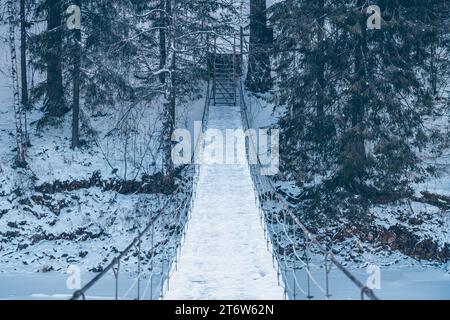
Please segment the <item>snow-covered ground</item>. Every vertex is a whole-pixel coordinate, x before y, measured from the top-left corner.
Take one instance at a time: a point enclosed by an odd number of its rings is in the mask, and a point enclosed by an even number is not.
[[[271,254],[267,249],[249,170],[244,153],[239,155],[243,158],[235,162],[240,164],[201,164],[196,199],[190,221],[185,243],[181,250],[180,261],[170,283],[165,299],[281,299],[283,295],[282,288],[277,285],[277,275],[273,266]],[[208,127],[220,130],[225,134],[225,130],[242,128],[239,106],[211,106]],[[236,150],[243,147],[231,143],[226,146],[226,154],[237,154]],[[209,163],[208,159],[209,153],[205,151],[203,161]],[[205,141],[205,149],[210,142]]]
[[[93,276],[92,270],[99,270],[131,242],[139,230],[148,220],[149,216],[163,205],[168,197],[164,192],[151,193],[125,192],[118,190],[106,190],[104,183],[111,180],[141,183],[144,175],[150,176],[161,171],[161,159],[159,151],[161,124],[159,115],[163,103],[157,96],[151,103],[138,105],[120,104],[92,109],[83,104],[83,114],[81,136],[86,145],[77,150],[70,149],[70,113],[57,125],[38,128],[37,122],[43,115],[38,103],[28,115],[28,128],[31,144],[27,151],[28,168],[22,170],[13,167],[15,152],[15,138],[12,85],[8,46],[3,37],[6,33],[4,26],[0,26],[0,279],[0,299],[14,296],[27,298],[45,291],[49,296],[65,290],[65,271],[70,264],[80,267],[87,280]],[[205,102],[204,96],[205,88],[201,85],[197,93],[177,104],[176,127],[193,131],[194,121],[201,121]],[[155,227],[156,256],[160,254],[170,226],[161,223]],[[122,260],[122,277],[135,272],[137,261],[133,257]],[[67,190],[43,191],[38,187],[68,182],[73,186]],[[96,174],[101,184],[94,186],[87,186],[83,183],[90,180]],[[148,273],[150,267],[145,264],[150,255],[147,249],[143,254],[143,270]],[[30,292],[15,294],[18,290],[27,289],[26,283],[37,283]],[[142,247],[149,248],[149,237]],[[30,76],[40,77],[30,70]],[[158,276],[154,274],[153,281],[158,282]],[[183,198],[184,189],[177,197]],[[135,211],[142,204],[140,212]],[[57,289],[60,284],[64,290]]]

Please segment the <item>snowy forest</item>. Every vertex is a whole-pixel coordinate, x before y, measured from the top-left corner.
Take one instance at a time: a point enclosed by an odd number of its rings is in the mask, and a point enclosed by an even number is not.
[[[97,298],[136,299],[359,299],[361,290],[370,298],[450,299],[450,1],[439,0],[0,0],[0,299],[42,299]],[[244,135],[229,144],[228,130],[242,130]],[[103,280],[88,289],[82,287],[98,274]],[[237,163],[221,163],[232,148]],[[373,272],[379,278],[366,280]],[[185,161],[175,161],[181,153]],[[347,273],[356,275],[356,283]]]

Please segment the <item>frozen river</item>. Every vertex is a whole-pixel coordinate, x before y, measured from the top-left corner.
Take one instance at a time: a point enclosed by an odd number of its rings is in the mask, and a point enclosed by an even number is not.
[[[450,275],[441,269],[431,268],[413,268],[409,267],[401,268],[386,267],[381,269],[381,289],[374,291],[380,299],[427,299],[450,300]],[[67,289],[66,284],[67,275],[61,273],[51,272],[46,274],[38,273],[29,273],[25,274],[17,273],[0,273],[0,299],[68,299],[73,291]],[[331,299],[359,299],[359,295],[353,284],[348,281],[343,274],[334,269],[331,273]],[[114,281],[112,275],[108,275],[90,290],[87,299],[114,299]],[[119,289],[119,298],[124,299],[136,299],[137,291],[136,286],[126,295],[134,280],[126,274],[122,274]],[[158,287],[159,279],[154,275],[153,284],[153,298],[158,300],[160,291]],[[351,269],[359,279],[363,280],[369,277],[364,270]],[[82,275],[82,283],[86,282],[95,274],[87,273]],[[313,290],[314,299],[324,299],[324,296]],[[141,296],[147,282],[142,279],[141,286]],[[150,289],[143,299],[150,299]],[[305,273],[299,275],[299,279],[306,279]],[[296,299],[305,299],[302,295],[298,294]],[[324,273],[317,273],[318,280]]]

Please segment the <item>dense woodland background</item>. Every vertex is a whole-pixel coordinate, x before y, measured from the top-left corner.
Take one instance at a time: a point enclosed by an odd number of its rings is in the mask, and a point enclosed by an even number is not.
[[[15,103],[1,108],[15,108],[16,128],[15,169],[26,168],[34,159],[26,152],[35,142],[31,130],[45,130],[71,122],[70,148],[88,150],[97,144],[87,119],[94,114],[102,115],[109,106],[142,106],[153,109],[156,103],[162,106],[158,120],[163,126],[153,133],[162,162],[162,178],[165,184],[173,184],[174,169],[170,157],[177,107],[201,94],[202,83],[208,78],[207,57],[214,36],[236,33],[241,25],[249,38],[249,50],[245,84],[249,93],[271,105],[274,111],[282,115],[276,125],[281,129],[281,173],[273,180],[294,182],[299,191],[290,199],[303,219],[310,219],[315,227],[344,217],[357,222],[370,221],[369,207],[377,205],[396,204],[400,201],[419,201],[449,204],[448,193],[417,197],[417,184],[446,173],[449,165],[431,161],[444,156],[450,147],[448,126],[450,106],[450,3],[445,0],[287,0],[268,3],[264,0],[250,0],[250,12],[244,11],[244,4],[239,1],[215,0],[33,0],[2,0],[0,4],[4,34],[0,37],[10,45],[10,75]],[[81,30],[68,30],[66,9],[71,3],[81,7]],[[367,29],[369,5],[378,5],[381,10],[381,29]],[[133,128],[128,121],[119,121],[112,132],[126,140]],[[40,111],[39,120],[30,123],[26,115]]]

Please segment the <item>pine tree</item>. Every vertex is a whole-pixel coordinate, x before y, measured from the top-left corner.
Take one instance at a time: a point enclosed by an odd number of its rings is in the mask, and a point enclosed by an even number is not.
[[[314,175],[326,175],[327,170],[334,165],[334,157],[336,146],[333,140],[336,131],[334,115],[334,103],[338,98],[338,88],[341,84],[340,79],[340,67],[345,64],[342,55],[337,55],[337,45],[333,37],[327,35],[335,30],[324,30],[325,23],[329,24],[329,20],[325,19],[335,8],[330,1],[305,0],[305,1],[289,1],[282,5],[278,5],[273,8],[272,18],[276,25],[278,35],[274,44],[274,51],[277,52],[276,58],[277,88],[278,86],[277,105],[288,105],[288,111],[280,124],[285,131],[282,141],[282,155],[285,168],[291,172],[295,172],[296,178],[306,182],[314,181]]]
[[[45,36],[45,57],[47,78],[46,81],[46,100],[45,107],[48,116],[55,117],[60,117],[66,113],[68,109],[65,103],[63,87],[62,62],[62,0],[45,0],[45,6],[47,17],[47,32]]]
[[[279,93],[276,98],[279,106],[287,106],[289,111],[282,120],[282,152],[284,172],[292,175],[305,189],[304,196],[311,215],[322,207],[331,212],[339,210],[362,214],[367,211],[363,208],[370,202],[389,199],[394,200],[411,194],[411,182],[424,178],[425,173],[416,152],[427,145],[428,133],[424,127],[424,120],[434,110],[430,91],[418,72],[427,69],[428,58],[420,59],[417,54],[425,54],[427,46],[423,48],[419,44],[435,43],[424,30],[425,19],[418,17],[418,12],[426,6],[436,14],[439,10],[439,0],[409,5],[402,1],[373,1],[373,5],[379,5],[385,19],[380,30],[367,29],[368,14],[366,1],[358,0],[355,4],[338,1],[289,0],[273,7],[273,19],[277,29],[275,45]]]
[[[247,89],[256,93],[263,93],[268,91],[272,85],[270,60],[268,51],[272,38],[271,29],[267,28],[267,23],[266,0],[250,0],[250,34],[249,53],[248,70],[245,84]]]

